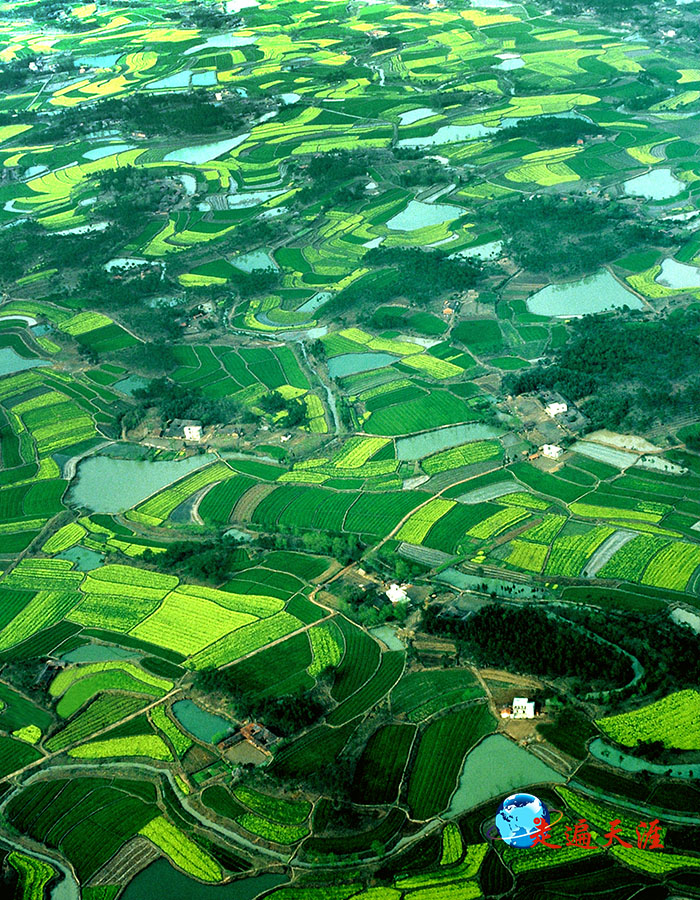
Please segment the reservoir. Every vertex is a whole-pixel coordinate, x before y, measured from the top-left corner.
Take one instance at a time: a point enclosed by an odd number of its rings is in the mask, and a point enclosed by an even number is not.
[[[698,288],[700,287],[700,270],[693,266],[681,263],[671,258],[666,258],[662,264],[661,271],[656,278],[656,282],[666,287],[677,290],[684,290]]]
[[[369,352],[365,353],[351,353],[339,355],[327,361],[330,378],[340,378],[350,375],[385,367],[398,361],[399,357],[383,352]]]
[[[420,459],[438,451],[454,447],[467,442],[497,437],[502,431],[492,426],[481,423],[470,423],[450,426],[396,440],[397,458],[401,461],[410,461]]]
[[[73,505],[86,508],[94,512],[112,514],[122,512],[134,506],[153,494],[186,475],[214,461],[214,457],[207,454],[202,454],[179,460],[149,462],[141,460],[115,459],[100,455],[87,458],[79,464],[75,484],[70,490],[69,501]]]
[[[38,358],[26,359],[20,356],[16,351],[11,348],[0,348],[0,376],[7,375],[35,367],[44,366],[49,366],[50,362]]]
[[[121,896],[121,900],[153,900],[159,898],[168,898],[168,900],[252,900],[259,895],[287,882],[287,878],[283,875],[270,874],[247,878],[220,885],[206,885],[188,876],[171,866],[167,860],[161,858],[150,865],[136,876]]]
[[[184,147],[173,151],[165,155],[164,161],[176,161],[194,164],[200,164],[209,162],[226,153],[243,143],[251,134],[245,133],[235,137],[204,144]]]
[[[594,275],[574,281],[561,284],[551,284],[531,296],[526,302],[528,311],[536,315],[552,317],[572,317],[598,313],[627,306],[631,309],[641,309],[644,305],[639,298],[624,288],[606,269]]]
[[[453,796],[446,816],[454,817],[492,798],[506,796],[516,790],[521,791],[527,786],[545,783],[562,783],[567,779],[542,761],[501,734],[487,736],[466,757],[456,792]]]
[[[189,732],[200,740],[210,743],[215,743],[233,732],[235,728],[231,722],[224,718],[208,712],[190,700],[178,700],[172,707],[173,713],[180,724]]]
[[[388,220],[386,224],[388,229],[402,231],[412,231],[430,226],[441,224],[458,218],[465,211],[458,207],[436,203],[427,203],[413,199],[405,209]]]
[[[685,189],[685,184],[674,176],[670,169],[656,169],[625,182],[623,186],[625,191],[628,195],[640,197],[651,200],[665,200],[676,196]]]

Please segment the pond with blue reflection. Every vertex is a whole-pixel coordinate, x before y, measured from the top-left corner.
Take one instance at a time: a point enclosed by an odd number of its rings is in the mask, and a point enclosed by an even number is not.
[[[41,366],[48,366],[51,364],[46,360],[39,359],[35,358],[29,359],[22,358],[14,349],[8,348],[0,348],[0,376],[6,375]]]
[[[662,264],[661,271],[656,278],[656,282],[666,287],[677,290],[683,290],[696,288],[700,288],[700,271],[697,267],[681,263],[674,259],[670,258],[666,258]]]
[[[369,352],[365,353],[350,353],[337,356],[327,361],[330,378],[340,378],[350,375],[382,368],[398,361],[399,357],[383,352]]]
[[[214,461],[215,457],[207,453],[178,460],[162,461],[149,461],[129,459],[117,459],[102,455],[90,457],[79,463],[74,485],[70,490],[69,501],[72,505],[88,509],[93,512],[113,514],[122,512],[136,505],[148,497],[190,473]]]
[[[172,151],[165,155],[164,161],[173,161],[194,164],[201,164],[209,162],[226,153],[243,143],[251,134],[245,133],[238,136],[204,144],[188,146]]]
[[[622,286],[606,269],[592,276],[561,284],[551,284],[531,296],[526,302],[528,311],[536,315],[552,317],[579,316],[598,313],[626,306],[631,309],[640,309],[644,306],[640,299]]]
[[[390,230],[405,231],[411,231],[430,226],[441,224],[459,218],[465,211],[459,207],[436,203],[428,203],[416,200],[411,200],[405,209],[395,215],[385,223]]]
[[[651,200],[665,200],[675,197],[685,189],[685,184],[674,176],[670,169],[659,168],[624,182],[623,187],[628,195],[640,197]]]
[[[172,711],[178,721],[186,730],[199,739],[208,743],[215,743],[232,733],[236,730],[234,724],[220,716],[211,713],[205,710],[192,701],[187,700],[180,700],[173,704]]]

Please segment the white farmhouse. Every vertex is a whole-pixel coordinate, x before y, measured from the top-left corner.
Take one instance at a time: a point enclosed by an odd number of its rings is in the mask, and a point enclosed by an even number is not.
[[[408,600],[408,596],[405,590],[397,584],[392,584],[385,592],[388,599],[394,604],[407,601]]]
[[[199,442],[202,440],[203,431],[201,422],[196,420],[174,419],[170,424],[165,432],[165,436],[181,439],[188,441]]]
[[[512,710],[512,718],[522,719],[523,718],[531,719],[535,717],[535,705],[534,701],[529,701],[528,698],[517,697],[513,699]]]
[[[544,444],[541,449],[541,451],[543,456],[554,460],[559,459],[564,452],[562,447],[558,445],[552,444]]]
[[[552,417],[565,413],[568,409],[568,405],[564,402],[557,402],[552,402],[546,405],[545,408],[546,413]]]

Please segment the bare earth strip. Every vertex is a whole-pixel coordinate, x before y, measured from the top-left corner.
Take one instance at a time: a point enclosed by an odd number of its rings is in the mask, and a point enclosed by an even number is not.
[[[608,538],[598,548],[585,566],[583,574],[590,577],[594,577],[620,548],[637,536],[636,532],[621,530],[617,530]]]
[[[259,483],[250,488],[239,500],[234,507],[229,521],[245,523],[249,522],[255,510],[261,501],[279,486],[275,483]]]
[[[140,836],[136,836],[125,844],[120,849],[91,880],[90,885],[108,885],[125,883],[161,855],[157,848],[145,838]]]

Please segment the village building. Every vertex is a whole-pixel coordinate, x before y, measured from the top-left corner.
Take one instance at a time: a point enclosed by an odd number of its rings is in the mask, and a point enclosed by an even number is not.
[[[558,401],[553,402],[549,403],[545,406],[545,412],[552,417],[562,414],[567,412],[568,407],[567,403]]]
[[[526,719],[530,719],[534,718],[536,714],[535,709],[535,702],[530,700],[526,697],[514,697],[512,707],[505,707],[501,709],[501,718]]]
[[[269,755],[271,752],[269,748],[273,744],[278,741],[278,737],[268,730],[261,724],[254,722],[249,722],[242,726],[239,733],[248,743],[265,753]]]
[[[392,584],[385,592],[388,599],[394,604],[408,601],[409,597],[405,589],[397,584]]]
[[[544,457],[556,460],[560,458],[564,451],[562,447],[558,445],[554,444],[544,444],[541,449],[542,453]]]
[[[168,425],[164,436],[170,438],[175,438],[188,441],[200,442],[202,440],[203,432],[201,421],[195,420],[175,419]]]

